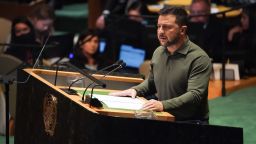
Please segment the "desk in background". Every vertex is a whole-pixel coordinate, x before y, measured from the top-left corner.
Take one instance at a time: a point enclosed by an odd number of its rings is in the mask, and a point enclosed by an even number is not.
[[[152,12],[157,12],[166,5],[182,6],[186,8],[187,10],[189,6],[192,2],[192,0],[166,0],[164,1],[159,2],[159,4],[153,5],[148,5],[148,9]],[[211,9],[211,14],[213,14],[229,10],[232,8],[230,7],[219,5],[212,4]],[[226,16],[229,17],[235,17],[239,15],[240,15],[242,10],[240,9],[236,9],[238,10],[231,11],[226,13]],[[220,16],[222,15],[218,16],[218,17],[222,17]]]

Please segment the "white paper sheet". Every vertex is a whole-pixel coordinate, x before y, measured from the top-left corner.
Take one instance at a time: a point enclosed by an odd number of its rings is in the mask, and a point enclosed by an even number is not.
[[[137,110],[141,109],[144,103],[145,102],[141,99],[128,97],[122,97],[106,95],[93,94],[93,97],[97,98],[99,100],[105,104],[110,108],[125,109],[133,110]]]

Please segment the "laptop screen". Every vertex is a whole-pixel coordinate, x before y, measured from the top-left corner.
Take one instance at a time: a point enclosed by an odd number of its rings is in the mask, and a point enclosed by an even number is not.
[[[144,62],[145,56],[145,50],[140,48],[136,48],[130,45],[123,44],[122,46],[121,44],[120,50],[119,59],[124,61],[125,62],[127,67],[135,68],[139,68],[140,65]]]
[[[106,49],[106,41],[104,39],[100,39],[99,46],[99,51],[100,53],[104,53]]]

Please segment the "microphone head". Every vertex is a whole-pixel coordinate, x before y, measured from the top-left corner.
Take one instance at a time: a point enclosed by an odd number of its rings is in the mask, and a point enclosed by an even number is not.
[[[124,61],[121,65],[120,63],[121,68],[123,68],[127,65],[126,64]]]
[[[102,88],[106,88],[106,84],[102,84],[102,86],[101,84]]]
[[[63,65],[70,66],[72,64],[68,61],[66,62],[60,63]]]
[[[119,60],[114,64],[117,65],[121,65],[123,62],[123,60]]]

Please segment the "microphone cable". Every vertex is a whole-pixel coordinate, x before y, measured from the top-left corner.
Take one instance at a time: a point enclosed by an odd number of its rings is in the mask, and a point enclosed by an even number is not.
[[[41,56],[44,50],[49,39],[51,35],[50,32],[47,37],[45,42],[44,43],[40,52],[32,68],[32,70],[34,70],[39,62]],[[31,77],[30,73],[24,81],[18,81],[14,80],[13,82],[18,84],[22,84],[27,83],[30,77]]]
[[[110,68],[116,66],[121,65],[123,62],[123,60],[118,60],[118,61],[111,65],[101,69],[101,70],[98,71],[93,74],[96,74]],[[71,86],[78,81],[83,80],[81,79],[88,78],[84,76],[84,77],[77,78],[77,79],[72,82],[69,86],[68,91],[72,90],[71,89]],[[90,75],[92,75],[91,73]]]
[[[113,72],[126,66],[126,63],[124,62],[123,61],[121,65],[120,63],[119,66],[112,70],[102,76],[99,80],[101,80],[108,75]],[[84,91],[82,96],[82,100],[84,103],[85,99],[85,94],[88,88],[96,82],[93,82],[89,84]],[[90,99],[90,101],[92,100],[93,90],[92,88]],[[93,86],[93,88],[97,86],[101,86],[97,84]],[[90,103],[92,102],[88,102]]]

